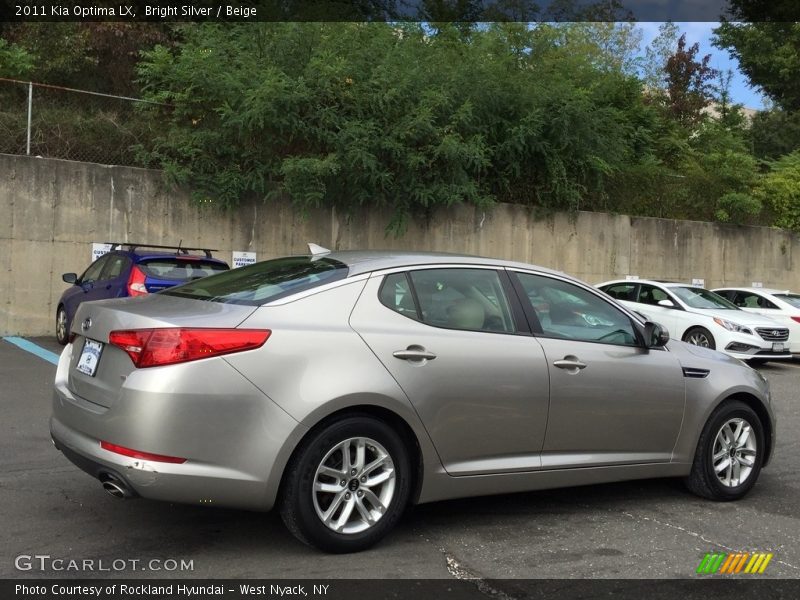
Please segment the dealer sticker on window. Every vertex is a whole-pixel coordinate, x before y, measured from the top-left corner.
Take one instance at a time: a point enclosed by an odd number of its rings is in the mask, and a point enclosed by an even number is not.
[[[103,347],[103,343],[86,339],[80,359],[76,367],[77,370],[89,376],[94,377]]]

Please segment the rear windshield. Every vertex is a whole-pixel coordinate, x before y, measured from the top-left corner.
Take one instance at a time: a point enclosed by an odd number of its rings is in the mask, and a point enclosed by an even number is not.
[[[800,308],[800,295],[794,294],[772,294],[777,298],[786,302],[794,307]]]
[[[147,277],[161,280],[178,281],[189,281],[229,270],[227,265],[217,262],[198,259],[164,258],[141,261],[138,265]]]
[[[341,262],[326,258],[314,260],[310,257],[300,256],[275,259],[236,269],[163,291],[163,294],[217,302],[250,305],[256,306],[323,285],[347,277],[348,267]]]

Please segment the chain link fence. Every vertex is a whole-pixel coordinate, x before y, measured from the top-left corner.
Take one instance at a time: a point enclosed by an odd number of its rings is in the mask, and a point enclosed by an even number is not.
[[[0,78],[0,153],[28,155],[97,163],[130,166],[147,166],[137,155],[137,146],[148,147],[152,136],[153,120],[140,109],[149,101],[80,90]]]

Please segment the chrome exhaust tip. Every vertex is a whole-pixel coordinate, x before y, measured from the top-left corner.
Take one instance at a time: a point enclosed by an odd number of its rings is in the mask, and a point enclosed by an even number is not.
[[[133,498],[135,494],[124,482],[111,475],[106,474],[106,475],[101,476],[101,481],[103,489],[110,495],[118,499],[126,499]]]

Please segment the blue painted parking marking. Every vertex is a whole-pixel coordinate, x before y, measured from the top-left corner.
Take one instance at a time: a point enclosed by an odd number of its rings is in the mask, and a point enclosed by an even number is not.
[[[57,366],[59,359],[59,355],[23,338],[10,336],[2,338],[6,341],[51,363]]]

